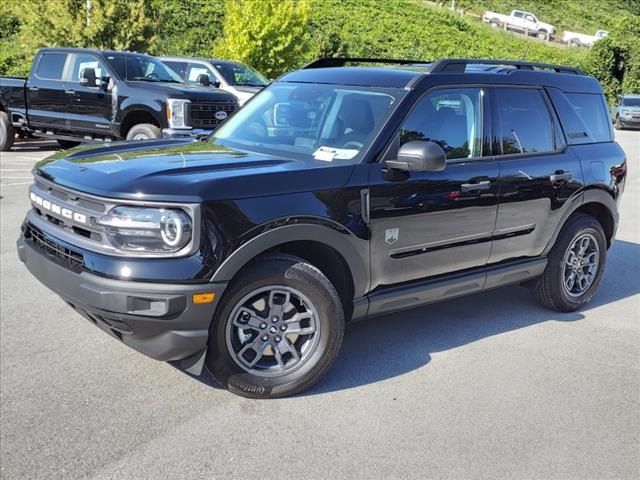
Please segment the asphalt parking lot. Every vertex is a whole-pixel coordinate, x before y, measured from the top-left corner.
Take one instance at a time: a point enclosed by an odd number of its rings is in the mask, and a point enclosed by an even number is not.
[[[20,144],[11,152],[0,153],[1,291],[0,355],[0,476],[4,479],[78,479],[381,478],[640,479],[640,131],[616,132],[629,160],[629,175],[621,208],[621,223],[598,295],[585,311],[563,315],[538,306],[525,288],[511,287],[359,323],[349,328],[340,357],[329,375],[310,391],[294,398],[270,401],[245,400],[216,387],[208,377],[193,378],[170,365],[153,361],[123,346],[79,316],[29,274],[16,257],[15,244],[21,220],[28,207],[27,190],[32,164],[52,153],[54,144],[39,142]]]

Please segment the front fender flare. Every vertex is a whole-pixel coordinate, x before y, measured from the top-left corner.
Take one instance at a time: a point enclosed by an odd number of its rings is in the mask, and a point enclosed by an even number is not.
[[[368,241],[359,238],[345,230],[341,231],[327,226],[312,224],[298,224],[294,225],[287,225],[263,232],[245,243],[233,252],[219,267],[210,282],[229,282],[239,270],[254,258],[268,250],[283,244],[295,241],[310,241],[324,244],[332,248],[342,256],[352,275],[354,287],[354,294],[356,298],[363,296],[368,291],[370,281],[368,263],[369,254]]]

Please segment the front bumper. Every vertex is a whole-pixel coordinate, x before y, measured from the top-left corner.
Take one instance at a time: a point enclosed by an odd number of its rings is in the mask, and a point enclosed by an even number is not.
[[[168,361],[202,357],[206,350],[209,326],[218,301],[226,287],[226,283],[206,284],[175,284],[136,282],[101,277],[83,270],[73,271],[59,261],[59,256],[38,246],[31,240],[21,236],[17,242],[18,254],[30,272],[42,283],[61,297],[78,312],[97,326],[130,347],[154,359]],[[213,303],[193,304],[193,293],[215,292],[215,299]]]
[[[620,115],[619,117],[620,123],[623,127],[630,128],[640,128],[640,117],[630,117],[632,116],[626,117]]]
[[[214,130],[202,129],[178,129],[166,128],[162,130],[162,134],[163,138],[173,139],[180,138],[193,138],[208,137]]]

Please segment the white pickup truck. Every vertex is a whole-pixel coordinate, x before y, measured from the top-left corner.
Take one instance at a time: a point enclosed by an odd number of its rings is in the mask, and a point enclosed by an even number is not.
[[[535,36],[540,39],[553,39],[556,34],[556,30],[553,25],[539,21],[535,15],[529,12],[518,10],[513,10],[510,15],[505,15],[489,11],[484,12],[482,19],[485,23],[489,23],[493,28],[504,28]]]
[[[567,44],[571,46],[581,46],[592,47],[595,42],[607,36],[608,36],[608,31],[602,30],[598,30],[594,35],[583,34],[575,32],[567,31],[563,33],[562,42]]]

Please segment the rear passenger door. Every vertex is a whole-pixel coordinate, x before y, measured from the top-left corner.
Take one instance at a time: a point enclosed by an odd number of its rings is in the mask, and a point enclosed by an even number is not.
[[[55,130],[63,130],[67,128],[65,109],[65,93],[66,85],[63,80],[68,54],[63,52],[43,52],[38,58],[27,83],[27,98],[29,123],[34,127]]]
[[[536,88],[505,87],[491,89],[493,133],[492,149],[498,164],[500,175],[499,203],[492,248],[489,264],[513,258],[538,256],[542,253],[566,209],[579,199],[577,192],[584,186],[580,160],[568,149],[551,104],[544,90]]]

